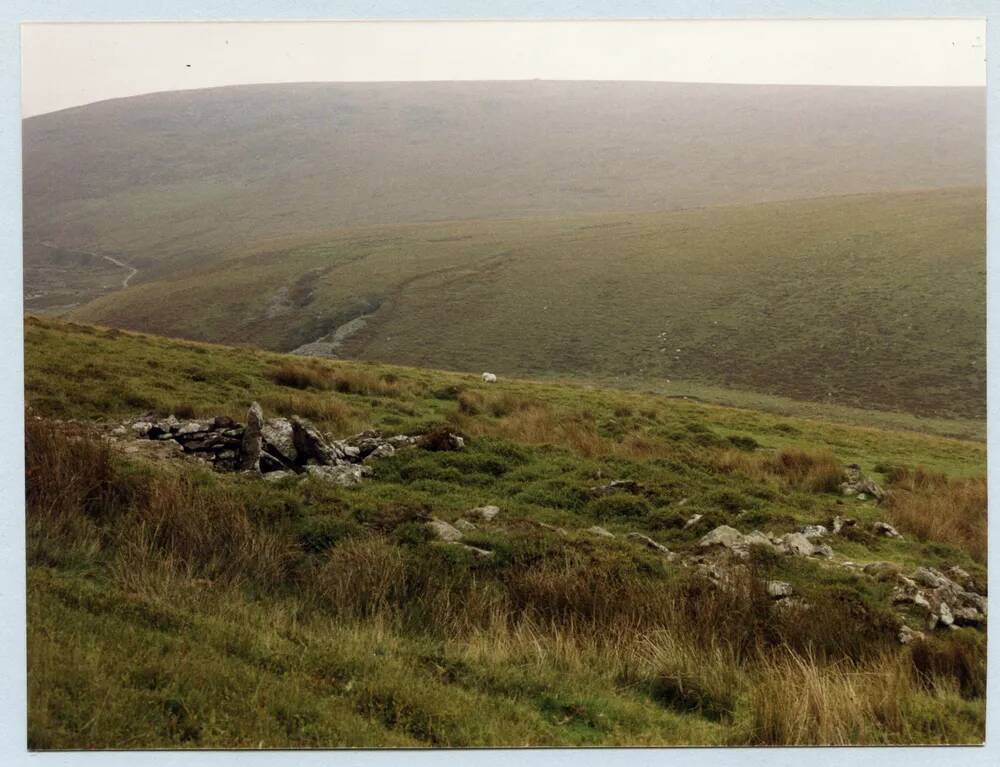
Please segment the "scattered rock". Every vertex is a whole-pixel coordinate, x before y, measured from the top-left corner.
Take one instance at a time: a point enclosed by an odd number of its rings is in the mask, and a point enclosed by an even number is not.
[[[397,450],[392,444],[386,443],[382,443],[376,447],[370,452],[362,458],[363,462],[368,463],[372,462],[376,460],[393,456]]]
[[[448,542],[455,542],[460,541],[463,536],[462,532],[449,523],[433,517],[427,524],[432,533],[440,540]]]
[[[925,567],[918,567],[912,574],[911,579],[918,584],[925,587],[935,589],[945,584],[945,579],[933,571]]]
[[[330,466],[307,465],[304,470],[312,477],[346,487],[360,483],[363,477],[367,474],[366,469],[370,471],[369,467],[348,463],[341,463]]]
[[[809,603],[802,599],[797,597],[789,597],[780,599],[775,602],[775,607],[779,608],[783,610],[804,612],[809,610],[813,607]]]
[[[171,430],[175,437],[179,438],[187,435],[202,434],[213,430],[213,422],[209,421],[188,421],[180,424],[176,429]],[[260,413],[260,406],[256,403],[251,404],[251,411],[255,405]]]
[[[627,538],[637,541],[646,547],[672,558],[675,556],[669,549],[669,548],[647,536],[637,532],[631,532],[626,535]]]
[[[870,478],[864,478],[858,486],[858,492],[870,495],[878,501],[884,500],[885,495],[885,491]]]
[[[844,471],[844,479],[840,486],[842,493],[847,496],[857,495],[860,500],[866,500],[869,494],[879,502],[885,498],[885,491],[870,477],[863,476],[860,466],[856,464],[849,464]]]
[[[686,521],[684,525],[684,529],[688,529],[696,524],[703,518],[704,514],[694,514]]]
[[[594,525],[586,530],[593,534],[601,537],[614,538],[614,534],[602,527]]]
[[[769,535],[757,530],[743,535],[742,540],[740,545],[746,546],[751,545],[774,545],[774,539]]]
[[[569,535],[565,529],[546,523],[535,520],[532,520],[532,523],[543,529],[558,533],[563,536]]]
[[[829,532],[825,526],[821,525],[807,525],[800,528],[800,532],[808,539],[819,538],[826,536]]]
[[[787,598],[793,594],[793,589],[790,583],[779,581],[767,581],[766,586],[767,592],[770,597],[777,600]]]
[[[955,624],[961,626],[981,627],[985,625],[986,621],[985,615],[977,609],[970,607],[957,608],[952,611]]]
[[[924,633],[919,631],[914,630],[904,623],[900,629],[898,635],[898,641],[904,645],[911,643],[912,641],[924,638]]]
[[[879,580],[890,580],[895,578],[900,574],[901,569],[898,565],[888,562],[873,562],[864,566],[863,572]]]
[[[457,541],[448,541],[449,545],[457,546],[476,555],[478,558],[489,558],[494,556],[494,552],[476,547]]]
[[[739,547],[742,543],[743,539],[743,535],[736,529],[726,525],[722,525],[714,529],[701,538],[698,545],[704,548],[719,546],[729,549],[734,549]]]
[[[460,519],[454,523],[454,527],[463,533],[473,532],[478,529],[476,525],[468,520],[464,519]]]
[[[945,626],[951,626],[954,622],[954,616],[947,602],[942,601],[939,606],[938,613],[938,617],[941,624]]]
[[[887,523],[880,521],[878,521],[873,524],[873,530],[875,534],[880,536],[894,538],[902,539],[903,536],[892,526]]]
[[[463,437],[446,429],[437,428],[419,438],[417,443],[421,448],[432,451],[456,451],[464,449],[465,441]]]
[[[467,514],[481,519],[486,522],[489,522],[496,518],[500,513],[500,508],[494,505],[485,505],[487,506],[477,507],[472,509],[467,512]]]
[[[786,553],[801,556],[811,556],[830,557],[833,553],[829,546],[815,544],[811,541],[802,533],[788,533],[780,538],[778,546]]]
[[[704,536],[699,542],[699,546],[705,549],[719,549],[726,550],[741,559],[749,557],[751,547],[761,547],[778,554],[790,552],[782,547],[780,540],[756,530],[745,535],[730,526],[723,525],[716,528]],[[807,540],[801,534],[796,534],[804,540]],[[809,544],[810,550],[813,544]]]
[[[640,494],[645,492],[645,486],[637,481],[624,479],[626,480],[614,480],[604,485],[589,488],[589,493],[593,496],[603,496],[615,492],[625,492],[635,494]]]
[[[857,521],[852,518],[843,518],[839,516],[835,516],[833,523],[833,533],[838,534],[845,528],[851,527],[855,526]]]
[[[282,480],[291,477],[295,477],[299,476],[295,472],[283,470],[279,470],[277,471],[269,472],[263,475],[264,481],[273,482]]]

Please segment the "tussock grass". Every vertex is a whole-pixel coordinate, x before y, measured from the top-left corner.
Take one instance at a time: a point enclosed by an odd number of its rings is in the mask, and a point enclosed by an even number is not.
[[[295,362],[286,360],[275,367],[270,373],[270,378],[279,385],[298,389],[329,389],[332,385],[331,375],[328,371],[304,362]]]
[[[526,404],[511,411],[500,409],[501,415],[491,422],[478,419],[467,410],[464,414],[461,409],[455,419],[456,424],[465,432],[475,435],[485,434],[528,444],[553,444],[563,446],[587,458],[609,454],[613,449],[611,442],[602,438],[592,421],[582,414],[559,413],[547,406],[538,404]]]
[[[963,478],[950,478],[943,474],[919,468],[914,470],[896,469],[890,474],[891,492],[885,505],[892,523],[923,540],[947,543],[961,548],[978,562],[985,562],[987,551],[987,486],[985,477]]]
[[[32,675],[31,741],[38,746],[65,744],[121,745],[123,698],[151,724],[137,734],[143,744],[239,744],[238,732],[206,730],[208,711],[216,710],[236,727],[264,728],[266,744],[353,743],[343,730],[350,725],[379,743],[406,742],[430,745],[597,743],[838,743],[975,740],[982,713],[951,714],[982,694],[982,644],[950,636],[905,653],[894,649],[893,626],[874,619],[861,597],[844,590],[811,594],[814,609],[802,611],[775,608],[752,569],[720,589],[695,574],[642,569],[616,551],[575,544],[560,556],[538,556],[538,541],[496,563],[479,563],[454,547],[359,530],[310,556],[298,547],[287,520],[257,511],[238,483],[163,469],[132,470],[99,442],[60,439],[53,425],[33,420],[27,441],[34,490],[29,493],[29,538],[49,537],[55,521],[73,519],[88,523],[57,526],[61,548],[96,546],[95,558],[105,560],[113,594],[78,580],[52,585],[44,574],[54,561],[34,539],[29,541],[35,609],[43,602],[65,621],[83,622],[106,661],[85,661],[76,682],[86,693],[113,697],[106,718],[91,732],[52,717],[72,704],[44,686],[53,682],[47,672]],[[178,689],[181,669],[147,656],[130,666],[138,688],[113,681],[110,658],[134,641],[113,628],[122,621],[153,632],[142,642],[178,641],[194,632],[211,637],[200,649],[210,680]],[[270,714],[264,721],[228,712],[217,695],[254,678]],[[55,662],[54,639],[37,629],[47,618],[35,615],[31,637],[33,662]],[[354,631],[365,642],[329,640],[332,618],[340,635]],[[72,492],[57,495],[46,491],[57,478]],[[519,727],[492,729],[496,716]]]
[[[409,383],[390,373],[376,374],[363,369],[345,369],[335,371],[331,378],[332,388],[341,393],[367,396],[388,397],[399,397],[411,391]]]
[[[357,409],[332,394],[269,394],[260,398],[260,403],[265,412],[287,417],[297,415],[308,419],[335,433],[342,434],[359,431],[367,426],[367,420]]]
[[[756,454],[730,449],[719,452],[714,464],[722,471],[728,473],[738,473],[753,479],[776,480],[789,487],[809,492],[836,492],[843,477],[843,467],[830,450],[811,451],[799,449],[785,449],[773,454]]]

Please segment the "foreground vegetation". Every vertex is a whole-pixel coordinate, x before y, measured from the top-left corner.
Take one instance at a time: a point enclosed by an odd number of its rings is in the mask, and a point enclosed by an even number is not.
[[[832,540],[837,560],[964,568],[981,584],[985,579],[985,449],[981,443],[714,407],[641,393],[507,380],[489,388],[470,376],[362,363],[312,361],[31,318],[26,324],[28,543],[29,743],[36,748],[171,746],[572,745],[981,742],[984,730],[985,634],[972,628],[935,631],[903,648],[896,638],[901,617],[889,607],[891,584],[813,559],[753,554],[743,575],[727,589],[621,535],[638,531],[682,554],[695,552],[700,538],[719,524],[783,533],[846,514],[859,520],[856,533]],[[183,460],[150,461],[104,439],[115,422],[147,412],[243,417],[252,398],[270,412],[304,415],[339,436],[370,427],[411,434],[444,425],[468,437],[465,451],[403,450],[374,464],[375,476],[353,487],[217,473]],[[467,535],[466,542],[493,552],[487,559],[432,539],[424,522],[431,516],[451,521],[488,502],[502,506],[500,518]],[[845,463],[857,463],[893,490],[882,505],[839,495],[836,487]],[[769,578],[787,581],[811,609],[781,609],[762,586]],[[590,488],[618,478],[641,482],[644,493],[594,494]],[[866,531],[876,519],[897,524],[905,539],[878,538]],[[613,540],[587,532],[595,523],[618,535]]]

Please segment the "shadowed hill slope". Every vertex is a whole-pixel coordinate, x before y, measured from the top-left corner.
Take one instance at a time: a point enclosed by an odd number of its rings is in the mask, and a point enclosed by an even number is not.
[[[661,385],[681,381],[715,384],[807,400],[953,417],[982,417],[985,409],[985,215],[983,190],[974,188],[915,193],[854,196],[664,213],[498,222],[463,222],[345,230],[320,243],[290,247],[221,262],[108,295],[72,313],[77,319],[198,340],[252,344],[286,352],[325,337],[355,321],[334,354],[422,366],[513,374],[575,375]]]

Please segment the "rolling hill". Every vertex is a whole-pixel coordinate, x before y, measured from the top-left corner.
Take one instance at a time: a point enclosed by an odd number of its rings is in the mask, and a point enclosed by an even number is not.
[[[949,417],[980,418],[984,412],[984,92],[980,89],[860,88],[623,83],[511,83],[305,84],[239,87],[157,94],[99,103],[24,120],[25,288],[27,310],[187,338],[509,375],[560,375],[660,387],[687,384],[743,389],[797,399]]]
[[[346,230],[324,241],[231,258],[113,293],[69,313],[80,320],[199,340],[252,344],[279,351],[318,351],[315,343],[344,326],[355,333],[317,348],[343,356],[470,371],[492,370],[503,375],[577,375],[670,388],[681,381],[720,385],[807,400],[951,417],[981,417],[985,410],[985,212],[982,188],[854,196],[664,213],[508,221],[477,221]]]
[[[856,193],[984,184],[985,100],[984,89],[859,88],[579,82],[495,82],[255,85],[157,94],[114,100],[29,118],[23,122],[25,242],[49,242],[64,249],[117,255],[141,269],[140,281],[275,237],[304,237],[346,226],[479,218],[513,218],[621,211],[652,211]]]

